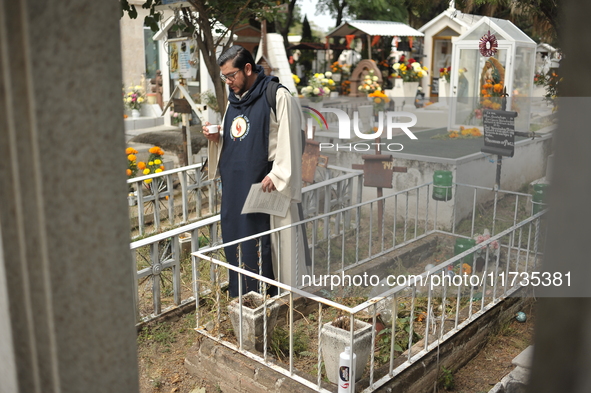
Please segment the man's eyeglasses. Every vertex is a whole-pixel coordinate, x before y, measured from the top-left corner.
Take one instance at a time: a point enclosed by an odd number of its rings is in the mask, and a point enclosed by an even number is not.
[[[236,76],[237,73],[241,71],[242,70],[238,70],[234,72],[227,75],[222,74],[220,75],[222,80],[222,82],[226,82],[228,79],[231,83],[232,82],[235,80]]]

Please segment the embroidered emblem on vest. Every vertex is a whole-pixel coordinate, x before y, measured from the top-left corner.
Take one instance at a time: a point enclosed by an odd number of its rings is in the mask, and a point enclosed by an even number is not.
[[[250,122],[248,118],[244,115],[239,115],[233,119],[231,126],[231,134],[234,140],[239,139],[241,140],[245,138],[249,131],[250,127]]]

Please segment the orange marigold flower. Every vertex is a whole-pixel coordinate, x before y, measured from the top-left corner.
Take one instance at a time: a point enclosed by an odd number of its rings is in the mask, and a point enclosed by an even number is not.
[[[500,84],[495,84],[493,88],[494,90],[494,92],[498,93],[502,92],[503,88],[504,87]]]
[[[472,270],[471,266],[465,263],[462,266],[462,273],[469,274],[467,275],[471,274]]]
[[[487,90],[486,89],[482,89],[481,92],[481,94],[486,95],[487,94]]]
[[[138,169],[142,170],[146,168],[146,164],[143,162],[139,162],[137,165]]]
[[[126,149],[126,155],[132,154],[136,154],[139,152],[136,149],[129,147],[127,148]]]
[[[149,149],[149,151],[150,153],[154,154],[158,154],[158,153],[160,149],[158,146],[155,146]]]
[[[477,128],[473,128],[472,131],[472,136],[473,136],[477,137],[482,136],[482,135],[479,129]]]
[[[159,149],[157,154],[161,156],[164,155],[164,151],[161,149]]]
[[[164,165],[161,165],[160,168],[162,170],[166,169],[165,168]]]
[[[127,176],[131,176],[132,174],[132,173],[131,169],[128,169],[126,170]]]
[[[134,154],[130,154],[127,156],[128,160],[132,162],[136,160],[136,156]]]

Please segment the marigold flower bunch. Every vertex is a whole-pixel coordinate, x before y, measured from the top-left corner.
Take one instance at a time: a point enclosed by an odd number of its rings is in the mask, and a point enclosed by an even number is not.
[[[458,138],[463,139],[473,138],[482,136],[482,134],[479,128],[475,127],[469,128],[465,128],[462,126],[460,126],[459,131],[455,130],[450,130],[447,135],[448,138],[454,139]]]
[[[141,162],[143,168],[142,169],[138,163],[138,168],[142,170],[142,175],[148,175],[154,173],[158,173],[162,172],[165,168],[162,162],[162,156],[164,155],[164,151],[158,146],[155,146],[149,149],[150,156],[149,156],[147,164]],[[143,182],[147,184],[152,183],[152,179],[147,179]]]
[[[377,90],[367,96],[373,98],[373,105],[375,110],[378,111],[384,111],[386,106],[390,101],[390,98],[384,93],[380,90]]]
[[[330,65],[332,73],[341,73],[343,68],[341,64],[337,61],[336,61]]]
[[[341,82],[341,94],[344,95],[349,95],[350,93],[350,84],[351,84],[349,80],[346,80]]]
[[[150,156],[147,163],[142,161],[137,162],[137,157],[138,151],[130,147],[126,149],[128,164],[127,174],[129,178],[135,177],[138,171],[140,171],[140,175],[147,175],[162,172],[165,168],[163,164],[162,157],[164,155],[164,151],[159,146],[155,146],[149,149]],[[152,179],[147,179],[143,182],[147,184],[152,183]]]
[[[137,172],[138,168],[137,163],[137,157],[138,151],[130,147],[126,148],[126,152],[128,163],[127,174],[128,178],[131,178],[135,176]]]

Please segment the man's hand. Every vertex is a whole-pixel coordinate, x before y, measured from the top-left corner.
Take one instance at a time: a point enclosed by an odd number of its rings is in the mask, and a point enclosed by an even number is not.
[[[275,190],[276,190],[276,188],[273,182],[269,176],[265,176],[265,177],[262,182],[262,188],[264,192],[271,192]]]
[[[220,136],[219,129],[218,132],[213,134],[209,133],[207,126],[211,125],[211,123],[207,122],[206,121],[202,128],[203,133],[204,135],[209,141],[218,143]]]

